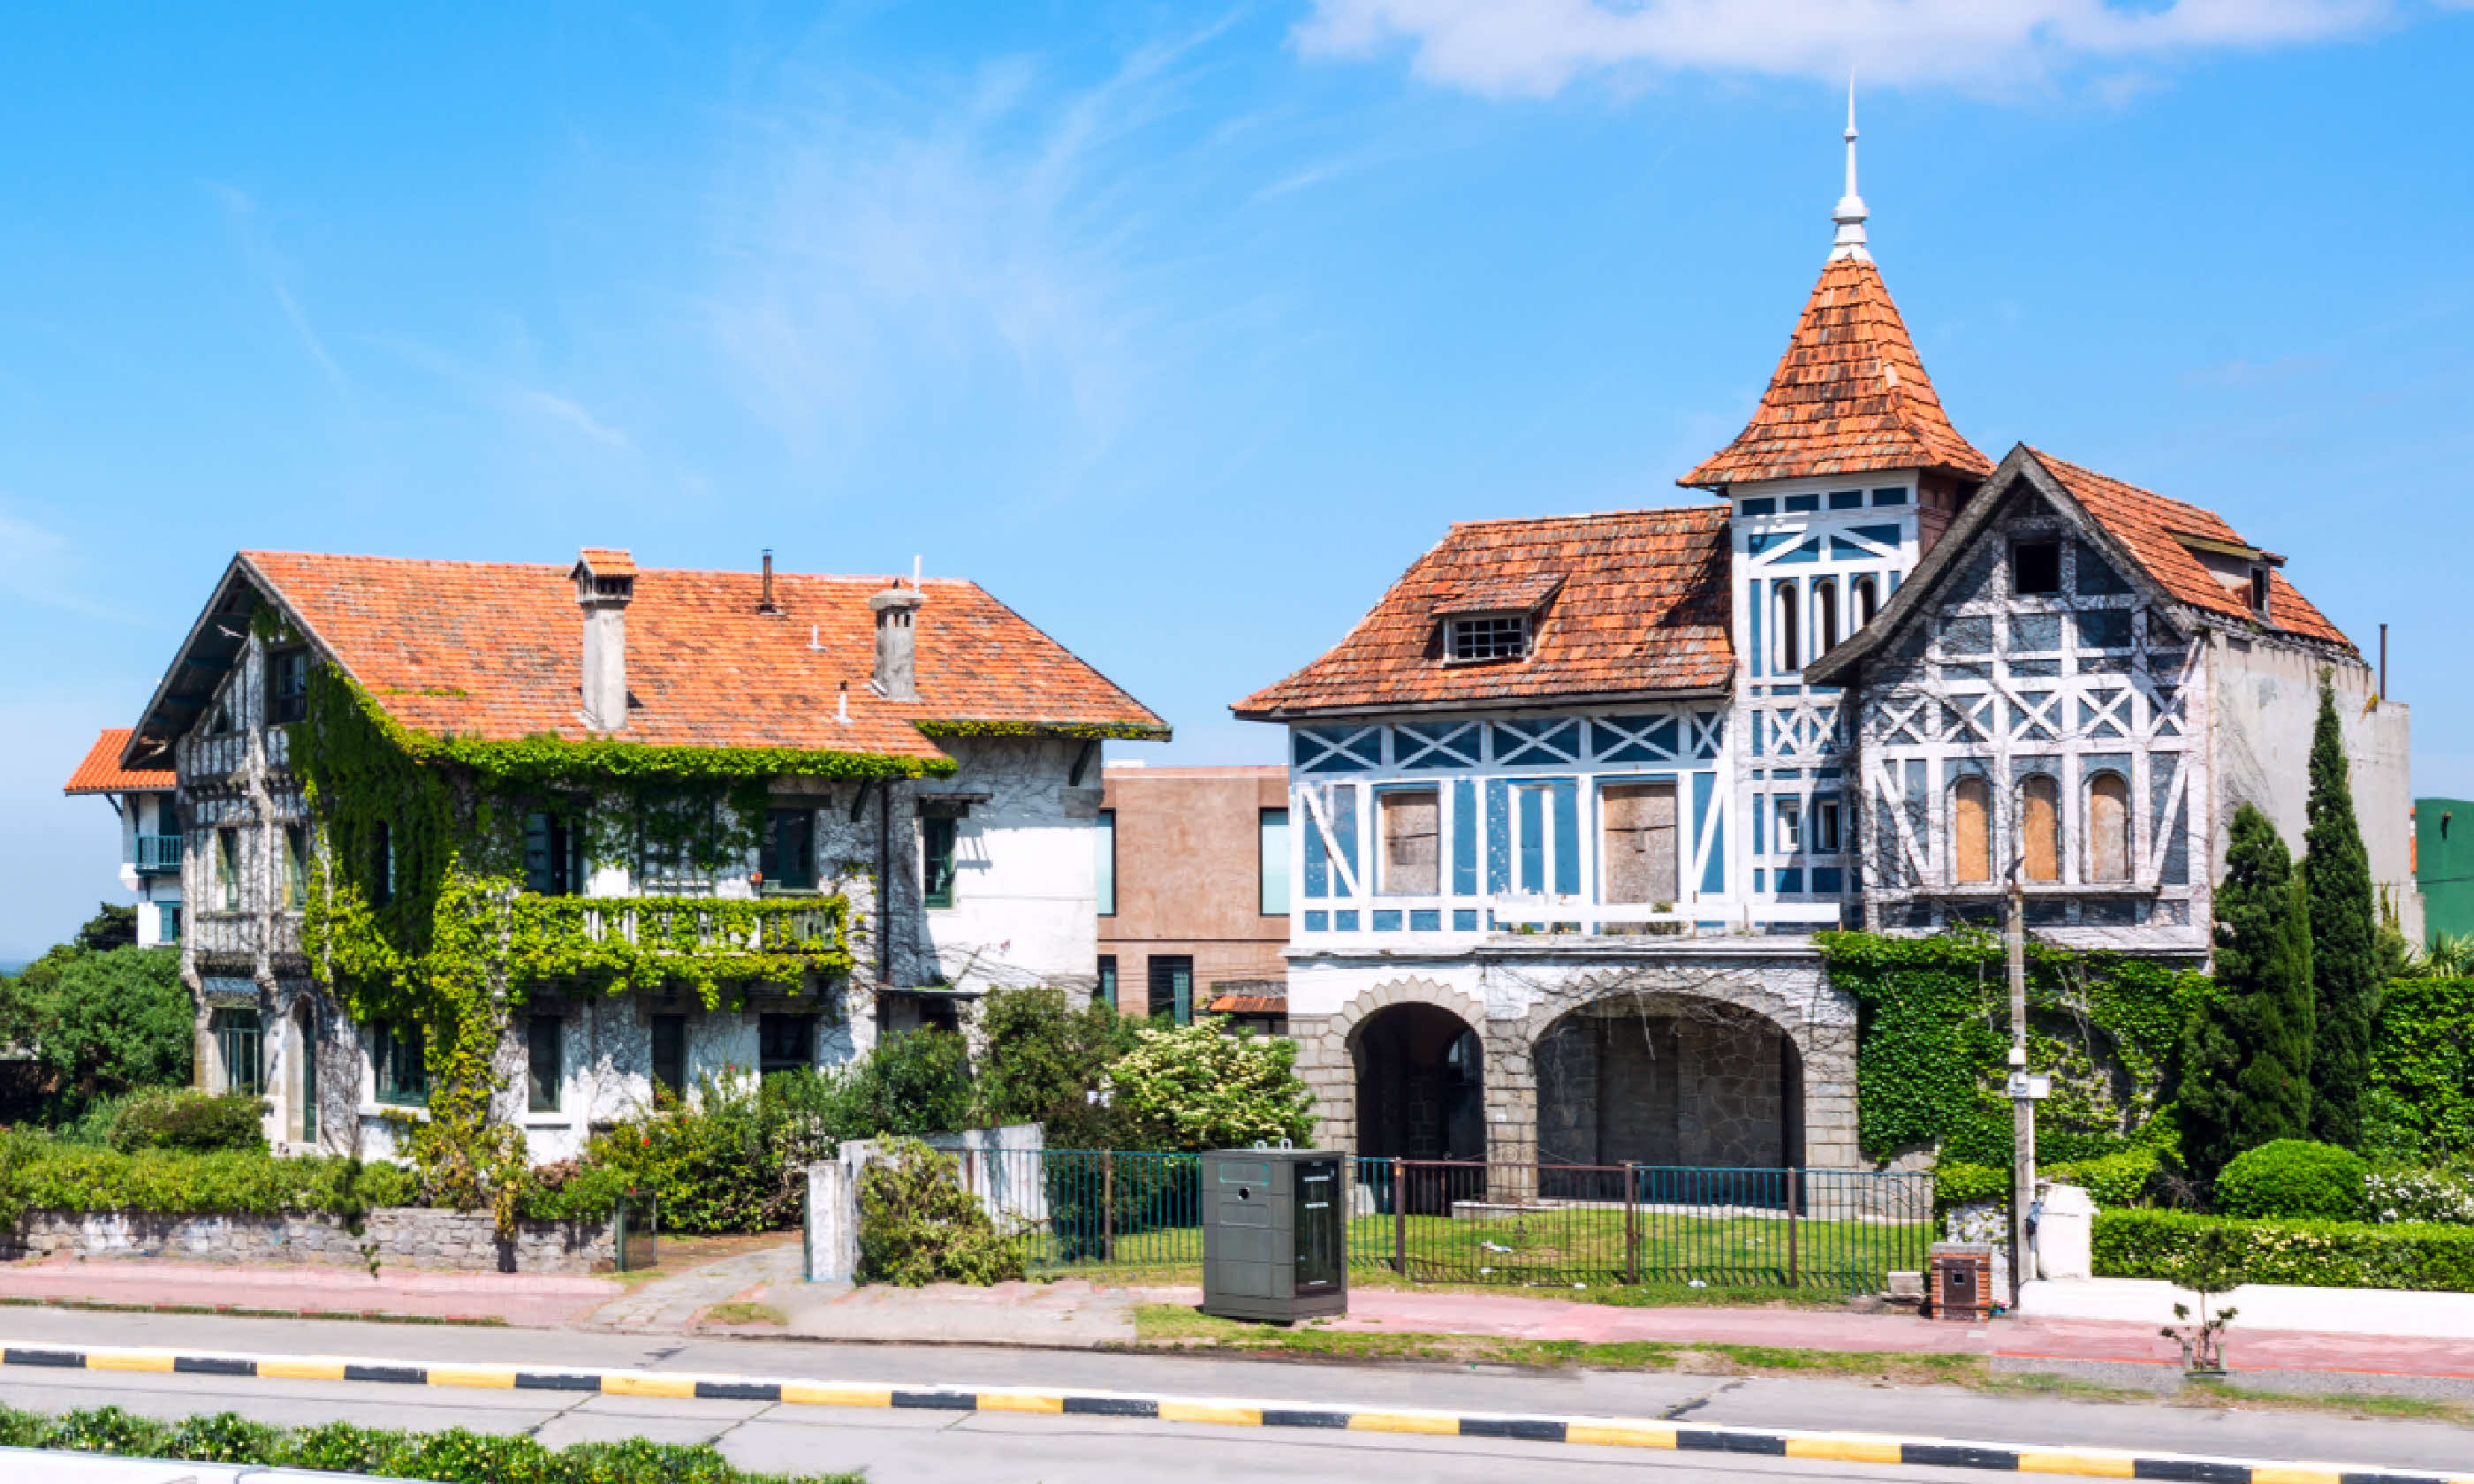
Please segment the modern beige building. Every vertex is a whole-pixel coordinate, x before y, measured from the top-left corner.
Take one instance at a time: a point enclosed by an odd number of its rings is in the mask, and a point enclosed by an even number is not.
[[[1289,942],[1288,777],[1282,766],[1160,767],[1111,761],[1104,766],[1100,841],[1099,940],[1101,993],[1112,991],[1121,1012],[1188,1020],[1199,1011],[1229,1014],[1273,1030],[1285,1030],[1286,976],[1282,951]]]

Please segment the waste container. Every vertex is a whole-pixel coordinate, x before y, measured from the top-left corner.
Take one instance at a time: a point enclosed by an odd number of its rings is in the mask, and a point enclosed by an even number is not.
[[[1346,1208],[1341,1178],[1342,1155],[1326,1151],[1259,1148],[1203,1153],[1200,1169],[1204,1255],[1204,1312],[1224,1317],[1282,1322],[1346,1311]]]

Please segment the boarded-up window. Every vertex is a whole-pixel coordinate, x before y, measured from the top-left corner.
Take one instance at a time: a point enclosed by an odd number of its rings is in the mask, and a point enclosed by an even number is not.
[[[1603,856],[1606,875],[1604,900],[1610,903],[1671,903],[1678,898],[1677,830],[1677,794],[1673,783],[1607,785],[1602,791]]]
[[[2034,775],[2025,780],[2021,788],[2023,846],[2025,876],[2029,881],[2050,882],[2060,880],[2058,784],[2050,775]]]
[[[1953,790],[1952,831],[1953,881],[1960,883],[1988,883],[1992,880],[1990,791],[1984,779],[1977,776],[1960,779]]]
[[[1439,793],[1434,790],[1393,790],[1378,795],[1383,841],[1383,877],[1380,890],[1388,896],[1434,896],[1440,893],[1440,823]]]
[[[2087,820],[2090,847],[2091,880],[2101,882],[2122,882],[2130,880],[2130,823],[2128,784],[2120,774],[2108,772],[2098,775],[2089,786]]]

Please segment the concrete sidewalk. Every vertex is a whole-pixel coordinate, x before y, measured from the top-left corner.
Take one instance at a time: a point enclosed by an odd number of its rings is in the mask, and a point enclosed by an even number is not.
[[[278,1267],[117,1259],[94,1261],[69,1259],[0,1263],[0,1300],[43,1301],[150,1308],[238,1309],[287,1314],[415,1318],[539,1326],[579,1321],[624,1293],[622,1285],[606,1279],[567,1275],[474,1273],[382,1268],[375,1276],[365,1269],[309,1265]]]

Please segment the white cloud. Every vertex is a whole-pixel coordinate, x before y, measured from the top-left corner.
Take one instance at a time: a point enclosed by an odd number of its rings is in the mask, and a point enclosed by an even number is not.
[[[34,604],[91,617],[125,623],[134,621],[131,613],[98,601],[97,590],[88,581],[85,562],[66,537],[0,510],[0,592]]]
[[[2214,50],[2307,42],[2363,32],[2392,14],[2390,0],[2161,0],[2131,7],[2096,0],[1315,0],[1314,12],[1298,27],[1297,41],[1307,56],[1362,59],[1406,43],[1419,77],[1492,96],[1550,95],[1580,76],[1693,71],[1844,80],[1850,70],[1881,83],[1953,84],[1978,91],[2022,77],[2039,79],[2087,64],[2117,67]]]

